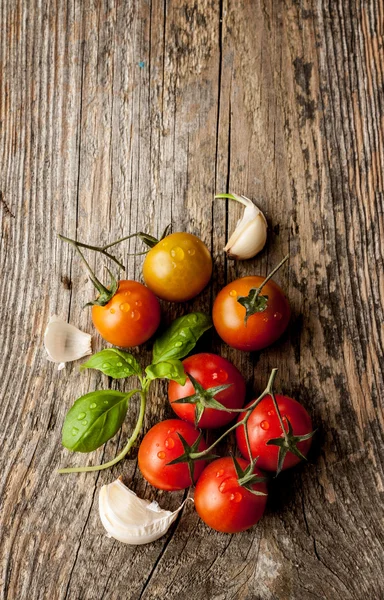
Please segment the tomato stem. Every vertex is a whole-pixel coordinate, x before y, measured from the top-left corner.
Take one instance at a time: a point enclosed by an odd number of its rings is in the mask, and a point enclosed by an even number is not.
[[[203,451],[196,453],[192,453],[189,457],[193,460],[197,460],[203,458],[211,452],[213,448],[227,436],[231,432],[240,426],[244,425],[248,451],[249,451],[250,460],[253,459],[250,449],[247,429],[246,425],[252,411],[266,396],[273,394],[273,386],[278,370],[277,368],[273,368],[267,386],[260,396],[248,407],[239,410],[246,413],[243,419],[242,419],[233,425],[216,440],[213,443],[210,447]]]
[[[247,326],[247,322],[249,318],[256,313],[264,312],[268,306],[268,296],[261,295],[261,291],[266,284],[281,267],[289,258],[289,254],[284,257],[284,258],[266,277],[258,288],[251,288],[247,296],[239,296],[236,301],[245,308],[244,324]]]
[[[109,245],[102,247],[95,246],[83,243],[72,239],[62,235],[58,233],[58,237],[63,241],[65,241],[75,246],[78,251],[79,247],[86,248],[100,253],[114,261],[119,267],[120,269],[125,270],[124,264],[119,261],[115,256],[105,251],[109,246]],[[92,274],[94,278],[95,277],[90,268],[87,262],[86,265],[88,269]]]
[[[287,432],[285,429],[284,423],[282,418],[281,413],[279,408],[273,391],[272,390],[270,394],[272,399],[280,424],[285,439],[288,440],[288,437]]]
[[[85,472],[99,471],[110,467],[116,464],[126,456],[135,442],[142,428],[146,405],[146,386],[141,390],[134,390],[140,393],[140,409],[138,419],[134,430],[126,445],[120,453],[112,460],[106,463],[100,465],[59,469],[58,472],[61,474]]]
[[[270,272],[256,291],[256,296],[258,296],[262,290],[265,285],[281,267],[288,259],[289,259],[290,255],[289,252],[276,267]]]
[[[105,306],[116,293],[119,284],[109,269],[107,267],[107,270],[111,278],[111,282],[109,288],[103,285],[99,279],[96,276],[89,264],[80,248],[80,246],[100,252],[106,256],[113,259],[119,266],[119,267],[124,269],[124,266],[114,257],[108,253],[104,252],[102,248],[87,245],[59,234],[58,237],[62,240],[67,242],[74,246],[89,273],[91,281],[99,293],[99,295],[97,299],[86,304],[86,306],[93,305]]]
[[[134,237],[138,237],[151,248],[153,247],[168,235],[168,232],[172,224],[168,224],[161,236],[160,240],[149,234],[142,232],[137,232],[121,238],[107,245],[103,246],[102,250],[106,251],[105,250],[122,242],[126,240]],[[131,253],[135,255],[145,254],[149,251],[137,253]]]

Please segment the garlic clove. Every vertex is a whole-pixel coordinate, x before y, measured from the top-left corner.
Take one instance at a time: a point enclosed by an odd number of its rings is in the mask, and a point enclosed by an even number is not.
[[[217,198],[227,198],[235,200],[243,204],[245,208],[242,218],[238,222],[235,230],[230,237],[224,249],[227,253],[229,257],[237,259],[248,259],[253,257],[263,249],[267,239],[267,222],[263,213],[252,201],[244,196],[240,196],[236,194],[223,194],[214,197]]]
[[[162,509],[157,503],[140,498],[131,490],[123,484],[121,480],[117,480],[101,488],[99,496],[99,512],[102,523],[108,535],[121,542],[132,545],[142,545],[155,541],[164,535],[175,520],[178,514],[185,504],[186,499],[177,510],[173,512]]]
[[[49,321],[44,336],[44,344],[49,360],[58,364],[58,370],[64,369],[66,362],[74,361],[87,355],[91,354],[91,335],[83,332],[71,324],[67,323],[56,315],[53,315]]]

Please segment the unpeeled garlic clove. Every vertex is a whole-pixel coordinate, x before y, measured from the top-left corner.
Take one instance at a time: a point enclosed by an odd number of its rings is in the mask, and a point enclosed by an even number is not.
[[[64,367],[66,362],[74,361],[92,353],[91,344],[91,335],[83,332],[71,324],[67,323],[56,315],[53,315],[49,321],[44,336],[44,343],[48,358],[51,362],[59,363],[58,368],[60,371]]]
[[[224,249],[229,257],[242,260],[252,258],[263,249],[267,238],[267,222],[263,213],[252,201],[244,196],[240,196],[236,194],[223,194],[215,196],[215,198],[227,198],[235,200],[243,204],[245,208],[242,218],[238,222],[235,230],[230,237]]]
[[[161,509],[157,502],[152,502],[140,498],[131,490],[123,484],[121,480],[117,480],[101,488],[99,496],[99,514],[103,525],[109,535],[119,541],[131,545],[141,545],[155,541],[165,534],[186,502],[186,499],[177,510],[173,512]]]

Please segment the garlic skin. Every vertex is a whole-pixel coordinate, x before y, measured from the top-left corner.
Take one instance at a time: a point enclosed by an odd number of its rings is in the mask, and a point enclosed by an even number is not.
[[[224,249],[229,257],[242,260],[252,258],[262,250],[267,240],[267,222],[263,213],[252,201],[244,196],[240,196],[236,194],[223,194],[215,197],[232,199],[242,203],[245,207],[244,213],[242,217],[238,222],[235,230],[230,237]]]
[[[44,343],[48,358],[51,362],[58,363],[58,370],[64,369],[66,362],[70,362],[79,359],[92,353],[91,342],[91,335],[83,332],[74,326],[66,322],[56,315],[53,315],[50,319],[46,328],[44,336]]]
[[[102,487],[99,494],[99,512],[101,521],[109,536],[123,543],[131,545],[141,545],[153,542],[164,535],[175,520],[179,512],[185,504],[186,499],[177,510],[173,512],[161,509],[157,502],[152,502],[140,498],[131,490],[123,484],[122,480],[118,479],[110,484]]]

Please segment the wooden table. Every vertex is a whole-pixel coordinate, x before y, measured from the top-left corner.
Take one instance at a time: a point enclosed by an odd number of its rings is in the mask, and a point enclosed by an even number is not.
[[[382,504],[383,414],[383,77],[384,9],[381,0],[309,1],[121,1],[0,1],[2,37],[0,49],[1,263],[1,482],[0,579],[3,599],[181,599],[374,600],[384,598]],[[166,321],[195,309],[209,312],[218,289],[236,277],[253,273],[265,275],[289,250],[291,262],[275,276],[290,298],[293,314],[289,331],[279,343],[259,354],[240,353],[224,345],[215,333],[208,334],[202,347],[221,353],[240,368],[248,380],[249,398],[264,389],[271,367],[279,367],[278,388],[306,405],[318,430],[309,464],[282,475],[272,483],[267,513],[258,526],[243,534],[225,535],[208,529],[188,505],[166,537],[145,547],[128,547],[107,538],[98,518],[99,488],[122,474],[140,496],[157,499],[164,508],[176,508],[185,494],[157,492],[144,482],[136,466],[135,453],[111,470],[93,474],[58,476],[58,466],[108,461],[122,448],[138,414],[135,403],[120,434],[93,455],[72,455],[60,446],[64,414],[77,396],[112,383],[97,372],[80,373],[76,362],[60,372],[47,360],[41,341],[49,316],[55,313],[94,335],[94,350],[105,346],[92,327],[89,309],[81,309],[94,292],[73,249],[58,240],[58,232],[92,243],[104,243],[140,229],[158,235],[170,221],[175,229],[197,234],[208,244],[214,257],[214,279],[201,296],[183,305],[162,304]],[[256,259],[245,262],[228,262],[221,251],[242,210],[233,203],[212,202],[215,193],[231,190],[255,199],[268,217],[269,236],[266,248]],[[166,385],[159,381],[152,391],[144,429],[171,414],[165,397]],[[143,246],[133,239],[121,248],[129,278],[141,279],[142,256],[126,256]],[[136,351],[144,365],[149,360],[151,343]],[[90,256],[101,272],[103,261]]]

